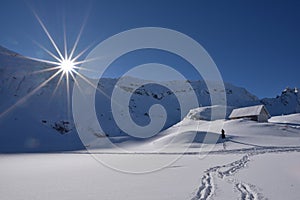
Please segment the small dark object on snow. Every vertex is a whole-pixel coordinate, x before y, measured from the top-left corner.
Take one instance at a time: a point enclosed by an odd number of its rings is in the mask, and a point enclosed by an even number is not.
[[[55,122],[53,126],[52,124],[52,128],[56,130],[61,134],[62,134],[62,135],[67,133],[71,131],[73,129],[70,126],[70,122],[61,120],[62,121]]]
[[[222,139],[225,139],[225,130],[223,128],[221,131],[221,135]]]

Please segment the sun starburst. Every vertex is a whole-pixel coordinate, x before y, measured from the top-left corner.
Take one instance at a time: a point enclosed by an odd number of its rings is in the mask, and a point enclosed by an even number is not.
[[[83,75],[78,72],[78,70],[88,70],[80,65],[93,60],[79,60],[82,55],[91,48],[92,45],[90,45],[86,48],[77,54],[75,52],[82,34],[84,28],[85,22],[82,26],[79,32],[75,41],[72,49],[68,50],[67,46],[66,31],[64,27],[64,49],[63,54],[57,45],[44,24],[37,14],[33,11],[34,14],[39,23],[50,41],[55,50],[55,53],[52,52],[39,43],[35,42],[36,44],[53,58],[52,60],[41,59],[39,58],[27,57],[33,60],[49,64],[50,67],[37,71],[32,73],[40,73],[53,71],[53,74],[48,78],[42,82],[35,88],[26,95],[20,99],[14,104],[0,114],[0,118],[7,114],[19,105],[25,102],[33,95],[52,80],[57,77],[59,77],[55,88],[52,95],[54,95],[62,81],[65,80],[66,85],[67,105],[68,114],[69,116],[70,104],[70,86],[71,88],[70,79],[80,88],[76,79],[78,77],[82,79],[93,87],[95,87],[99,92],[99,89],[87,78]],[[100,91],[102,93],[104,91]]]

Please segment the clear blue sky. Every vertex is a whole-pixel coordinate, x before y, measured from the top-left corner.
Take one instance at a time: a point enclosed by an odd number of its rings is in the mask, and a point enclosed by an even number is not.
[[[225,81],[246,88],[251,92],[260,97],[273,97],[281,92],[286,86],[295,87],[300,85],[300,1],[257,0],[218,1],[210,0],[181,1],[169,0],[134,0],[83,1],[38,0],[34,1],[14,0],[2,0],[0,8],[0,45],[27,56],[42,58],[48,57],[32,40],[36,41],[48,48],[53,49],[49,41],[34,16],[32,10],[36,11],[59,45],[63,43],[63,18],[67,29],[68,43],[73,43],[86,16],[87,18],[83,34],[79,44],[79,51],[92,43],[97,44],[110,36],[125,30],[138,27],[153,26],[163,27],[177,30],[188,35],[198,41],[209,53],[217,65]],[[151,59],[145,55],[147,61]]]

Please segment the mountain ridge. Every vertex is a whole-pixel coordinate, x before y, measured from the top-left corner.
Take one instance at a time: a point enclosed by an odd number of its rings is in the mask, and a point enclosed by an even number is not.
[[[25,152],[71,150],[81,149],[84,148],[76,131],[74,123],[72,119],[71,106],[67,101],[66,83],[64,81],[57,87],[59,76],[50,81],[42,87],[35,93],[31,94],[33,90],[52,76],[55,71],[46,71],[42,73],[37,72],[49,68],[48,64],[37,62],[20,55],[5,48],[0,47],[0,93],[1,97],[0,102],[0,152]],[[123,85],[123,90],[128,92],[133,96],[128,106],[133,121],[139,125],[144,126],[150,123],[149,112],[149,108],[154,104],[158,104],[163,105],[168,114],[166,123],[162,130],[164,130],[178,122],[182,119],[180,108],[176,95],[188,95],[191,91],[184,91],[180,89],[182,82],[178,81],[171,81],[166,84],[174,84],[179,89],[174,92],[157,84],[147,85],[132,91],[132,84],[138,80],[132,77],[124,77],[128,79],[128,85]],[[263,103],[272,115],[279,115],[300,112],[300,101],[299,94],[297,89],[288,89],[276,98],[271,98],[259,99],[244,88],[238,87],[225,82],[225,91],[227,100],[227,106],[234,107],[241,107],[260,104]],[[111,103],[107,96],[111,96],[114,87],[119,79],[107,78],[102,78],[98,84],[98,88],[102,90],[104,94],[96,93],[96,109],[99,122],[108,137],[117,137],[127,135],[117,125],[111,110]],[[196,94],[201,106],[210,106],[210,95],[204,80],[198,81],[188,81]],[[72,88],[74,81],[70,82]],[[8,108],[12,108],[7,112]],[[52,141],[50,145],[48,141]]]

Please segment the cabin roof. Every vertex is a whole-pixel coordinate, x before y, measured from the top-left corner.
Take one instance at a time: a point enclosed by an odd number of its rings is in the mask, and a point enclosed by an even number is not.
[[[256,116],[260,115],[261,112],[263,108],[269,116],[270,116],[268,112],[265,108],[264,105],[258,105],[256,106],[252,106],[241,108],[234,109],[231,113],[229,117],[230,118],[248,117],[252,116]]]

